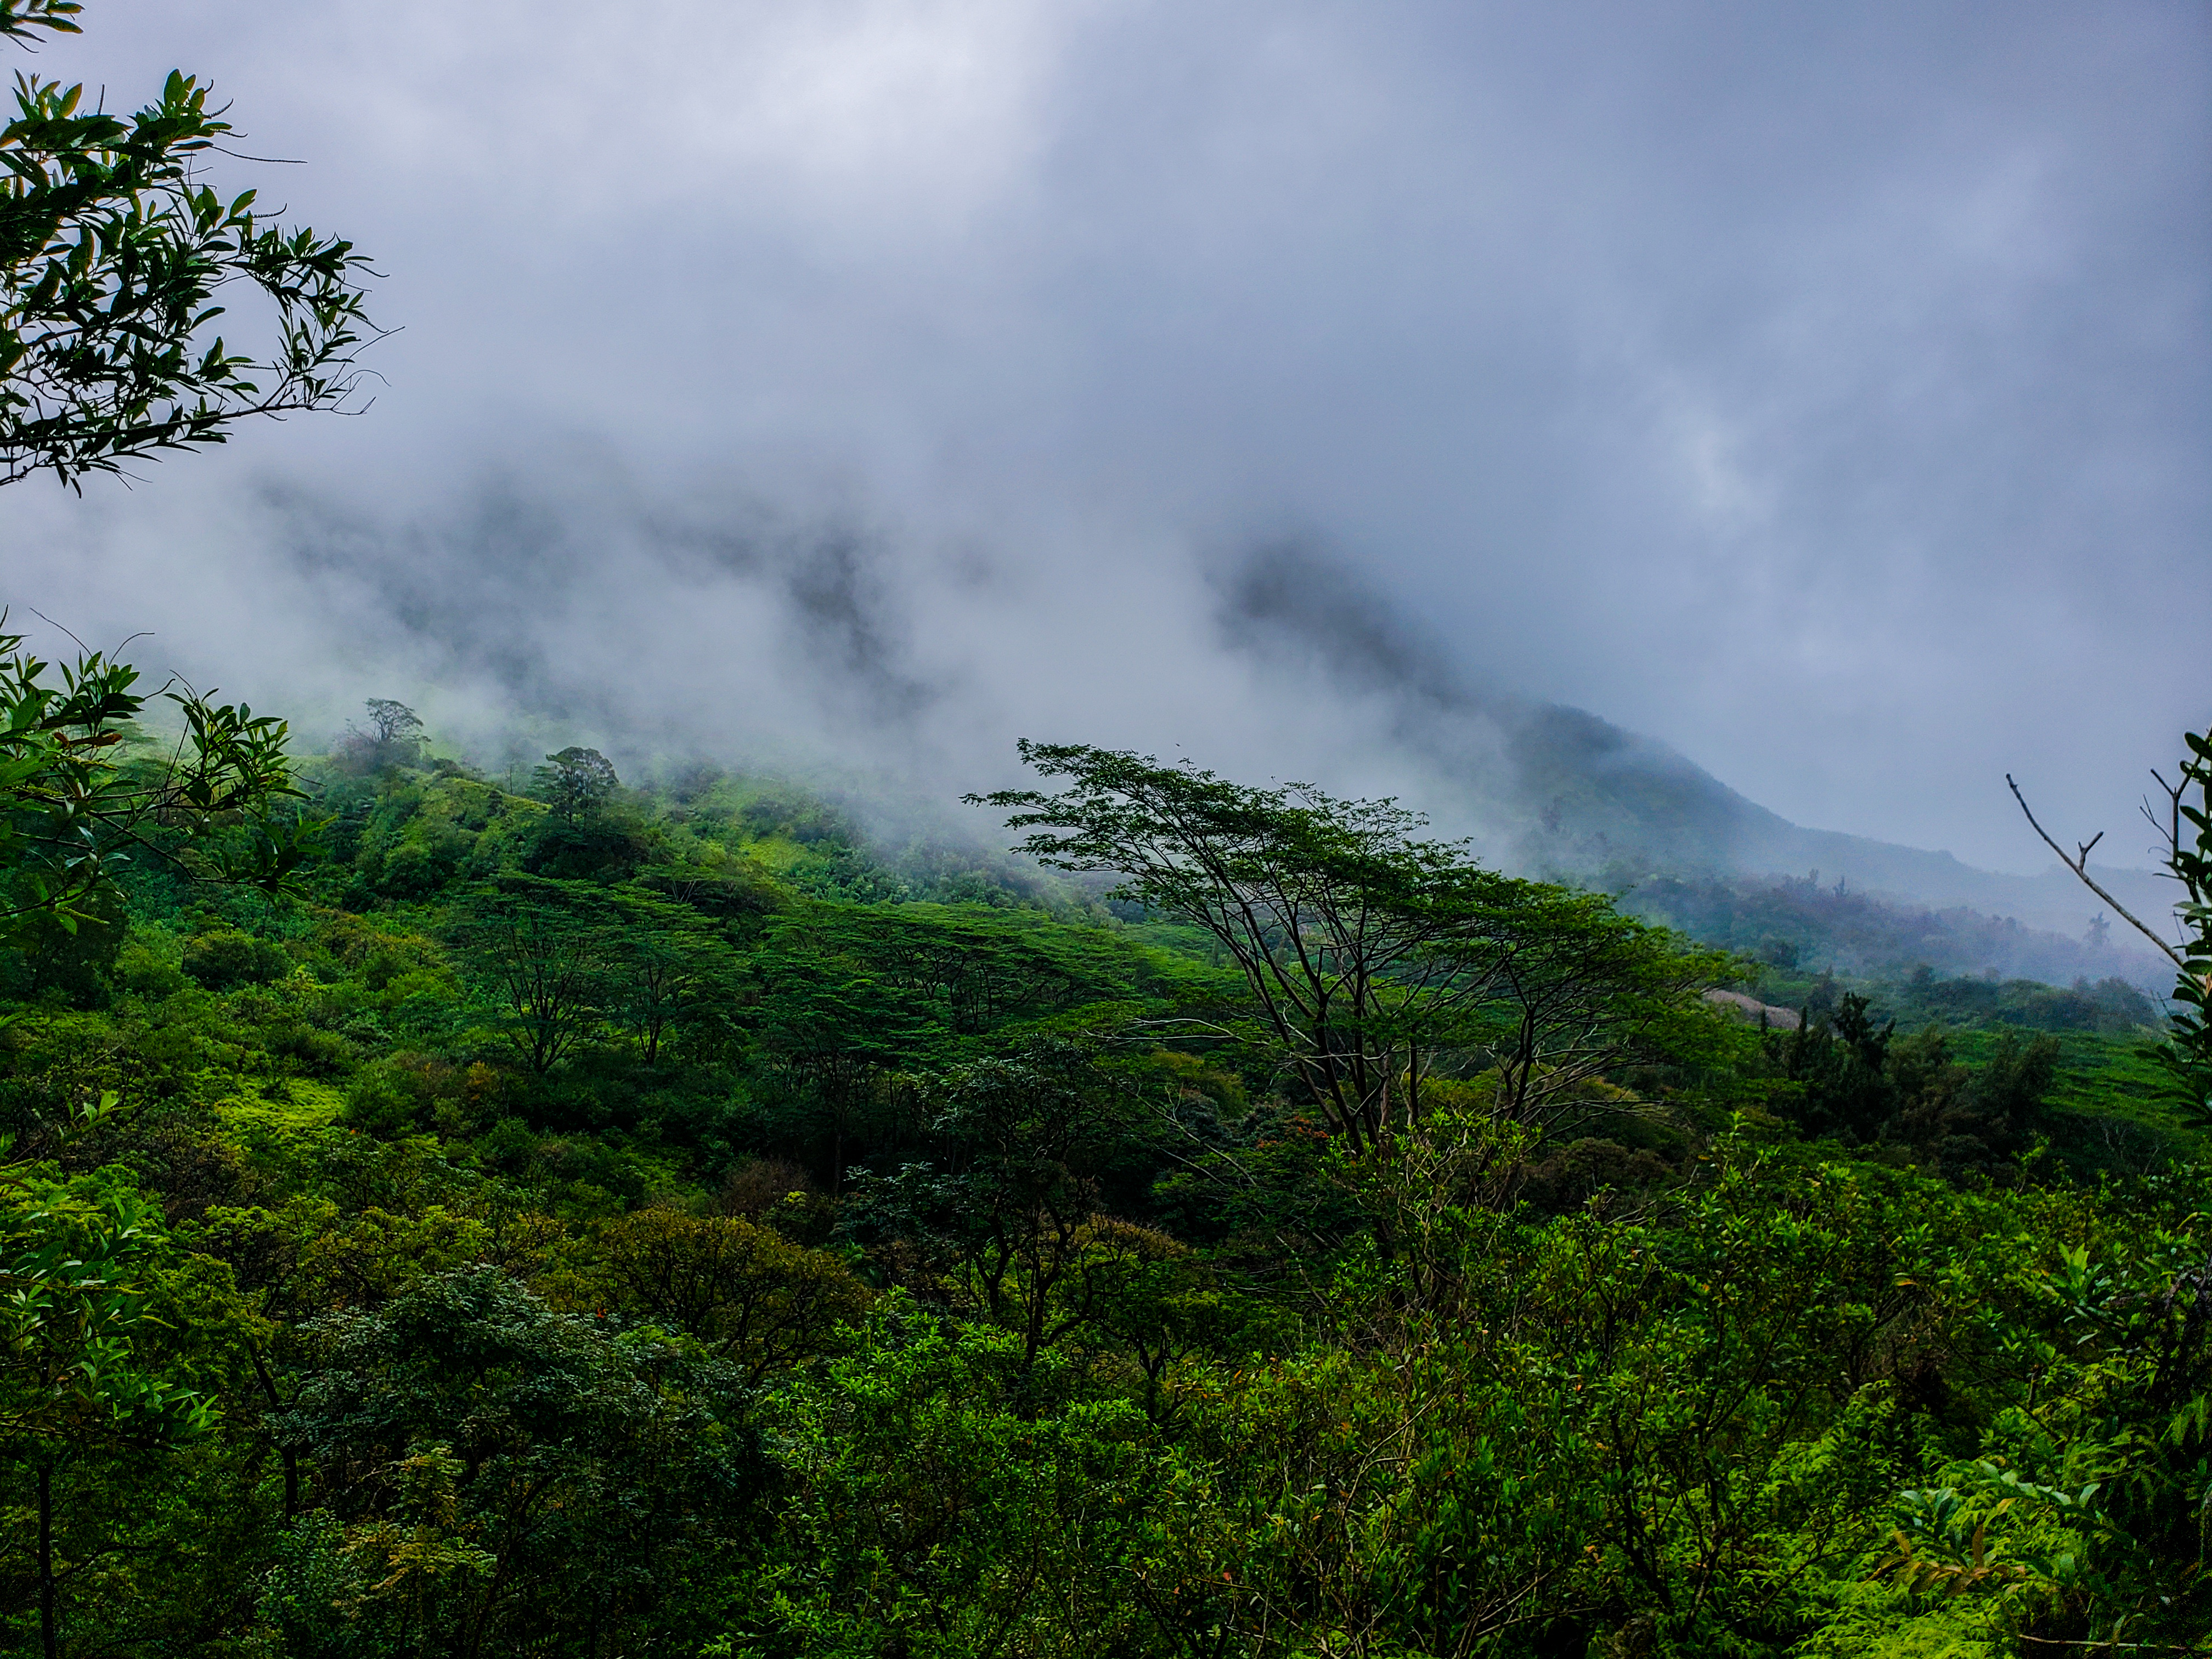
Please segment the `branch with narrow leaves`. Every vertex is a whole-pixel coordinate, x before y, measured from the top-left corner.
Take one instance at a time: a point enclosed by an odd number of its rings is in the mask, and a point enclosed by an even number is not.
[[[2087,855],[2102,835],[2080,845],[2076,855],[2068,856],[2037,820],[2009,774],[2006,780],[2037,834],[2081,881],[2161,951],[2177,969],[2170,1036],[2157,1056],[2172,1076],[2187,1115],[2201,1127],[2212,1128],[2212,732],[2184,733],[2185,753],[2173,784],[2154,770],[2153,775],[2166,798],[2164,820],[2145,803],[2145,812],[2166,843],[2162,854],[2166,871],[2183,888],[2173,914],[2182,940],[2175,945],[2118,903],[2087,872]],[[2195,805],[2187,798],[2192,787],[2199,797]]]
[[[94,652],[57,667],[25,651],[21,636],[0,633],[0,939],[38,918],[50,918],[72,932],[120,862],[141,851],[199,877],[283,891],[313,854],[317,825],[287,805],[303,798],[285,752],[289,732],[284,720],[254,714],[246,705],[216,704],[185,686],[159,694],[181,712],[185,731],[159,760],[133,757],[132,723],[147,706],[137,668]]]
[[[2212,732],[2184,734],[2188,753],[2181,763],[2178,782],[2171,789],[2173,835],[2168,861],[2169,872],[2184,885],[2185,896],[2175,912],[2187,936],[2173,996],[2172,1036],[2161,1055],[2199,1125],[2212,1128]],[[2198,803],[2191,806],[2184,797],[2193,785],[2198,794]]]
[[[380,335],[364,313],[368,261],[347,240],[270,222],[250,190],[226,200],[199,177],[205,154],[234,132],[197,79],[173,72],[157,100],[128,118],[82,109],[84,88],[18,76],[15,118],[0,130],[0,484],[48,469],[68,485],[165,451],[221,443],[240,419],[362,407],[357,351]],[[214,325],[227,313],[221,291],[242,284],[275,310],[276,339],[259,356],[232,349]]]
[[[0,37],[12,38],[28,46],[36,41],[41,30],[52,34],[81,34],[82,28],[73,19],[83,10],[77,0],[0,0]]]

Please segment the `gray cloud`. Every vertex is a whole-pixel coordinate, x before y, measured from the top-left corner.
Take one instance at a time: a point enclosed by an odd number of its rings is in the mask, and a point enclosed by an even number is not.
[[[254,149],[307,161],[266,181],[314,222],[344,226],[388,269],[381,402],[362,420],[289,425],[78,505],[21,485],[1,500],[14,592],[95,629],[154,625],[178,659],[334,720],[347,698],[406,686],[483,732],[538,720],[745,748],[773,740],[985,783],[1018,732],[1188,749],[1223,769],[1435,795],[1513,760],[1510,712],[1565,702],[1656,739],[1786,817],[2036,868],[1999,776],[2014,769],[2087,825],[2121,827],[2138,778],[2205,709],[2212,295],[2212,23],[2195,4],[1530,7],[1451,4],[675,3],[626,28],[578,8],[100,3],[84,40],[48,49],[36,67],[136,90],[180,62],[234,96]],[[1328,555],[1300,575],[1222,574],[1288,526]],[[1359,663],[1416,664],[1387,684]]]

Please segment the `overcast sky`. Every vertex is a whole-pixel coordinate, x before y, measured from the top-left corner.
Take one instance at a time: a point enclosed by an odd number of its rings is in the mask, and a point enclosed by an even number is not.
[[[1103,3],[387,3],[90,0],[86,34],[32,63],[135,106],[173,65],[213,78],[256,153],[305,165],[222,170],[376,255],[382,388],[362,418],[292,422],[75,499],[38,480],[0,496],[9,597],[105,638],[153,628],[146,655],[321,720],[371,693],[414,697],[450,724],[676,732],[737,753],[770,738],[941,772],[946,792],[999,781],[1016,734],[1186,749],[1229,773],[1316,772],[1346,788],[1398,784],[1360,698],[1237,649],[1217,616],[1224,574],[1254,549],[1294,540],[1398,609],[1474,684],[1570,702],[1662,739],[1784,816],[2027,870],[2047,863],[2015,820],[2001,775],[2018,772],[2070,827],[2110,826],[2124,854],[2142,774],[2212,716],[2212,9],[2185,3],[1855,4]]]

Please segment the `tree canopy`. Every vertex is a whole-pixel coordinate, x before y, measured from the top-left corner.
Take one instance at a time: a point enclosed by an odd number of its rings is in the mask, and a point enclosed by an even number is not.
[[[2203,1146],[2156,1092],[2147,1004],[2118,1024],[2020,1024],[2042,1003],[1772,969],[1696,950],[1585,893],[1488,872],[1391,806],[1243,787],[1109,755],[1088,776],[1152,794],[1026,805],[1118,881],[1169,818],[1183,838],[1150,904],[973,854],[961,866],[805,832],[830,814],[787,783],[737,775],[633,787],[574,825],[508,785],[412,744],[378,762],[295,757],[330,825],[276,898],[117,864],[101,953],[57,965],[51,939],[0,945],[0,1125],[20,1161],[0,1201],[0,1393],[18,1432],[0,1446],[0,1632],[56,1653],[609,1653],[1304,1659],[1317,1654],[1769,1659],[1950,1650],[2021,1659],[2059,1643],[2186,1645],[2203,1626],[2200,1474],[2212,1374]],[[1692,992],[1750,975],[1802,1018],[1764,1031]],[[1364,1054],[1376,1116],[1337,1121],[1316,1054]]]
[[[1474,1055],[1497,1059],[1505,1111],[1525,1121],[1637,1051],[1714,974],[1716,960],[1679,951],[1661,931],[1619,915],[1603,896],[1571,895],[1502,875],[1475,862],[1466,844],[1424,838],[1425,820],[1391,800],[1344,800],[1301,783],[1267,790],[1236,784],[1188,763],[1172,768],[1128,752],[1024,742],[1022,757],[1045,777],[1069,780],[1062,792],[1004,791],[970,799],[1011,811],[1009,827],[1030,831],[1018,849],[1050,867],[1120,876],[1114,896],[1204,930],[1237,965],[1280,1059],[1331,1127],[1356,1148],[1376,1147],[1420,1121],[1425,1086],[1437,1066]]]

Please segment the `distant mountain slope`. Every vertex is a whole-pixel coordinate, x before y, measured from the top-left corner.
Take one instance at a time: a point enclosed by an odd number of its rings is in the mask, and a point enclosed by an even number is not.
[[[2056,863],[2041,875],[2021,876],[1978,870],[1953,856],[1837,831],[1800,827],[1742,796],[1673,750],[1581,710],[1547,704],[1532,708],[1507,741],[1518,795],[1534,820],[1518,848],[1529,860],[1591,871],[1626,856],[1673,872],[1805,876],[1817,870],[1822,884],[1890,895],[1935,908],[1961,906],[2080,938],[2105,906]],[[2149,919],[2170,913],[2171,883],[2155,872],[2097,866],[2097,877],[2118,899]]]
[[[1446,647],[1413,627],[1341,568],[1292,545],[1257,551],[1221,578],[1218,622],[1229,643],[1292,674],[1320,674],[1382,708],[1391,738],[1431,768],[1437,784],[1432,809],[1440,823],[1474,834],[1487,854],[1506,866],[1620,888],[1651,877],[1788,878],[1884,897],[1902,909],[1967,909],[2082,942],[2103,905],[2057,864],[2032,878],[1977,870],[1951,855],[1794,823],[1743,796],[1670,747],[1587,712],[1478,684]],[[2172,884],[2154,871],[2097,867],[2097,876],[2118,898],[2149,921],[2171,915]],[[2115,924],[2103,971],[2155,983],[2160,960]]]

